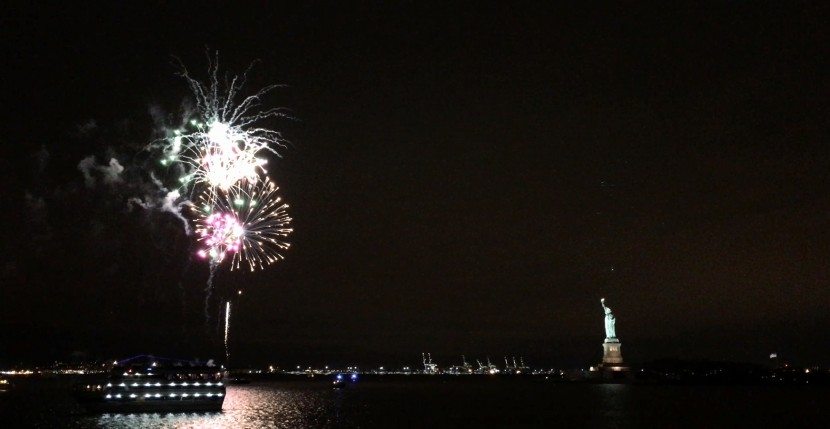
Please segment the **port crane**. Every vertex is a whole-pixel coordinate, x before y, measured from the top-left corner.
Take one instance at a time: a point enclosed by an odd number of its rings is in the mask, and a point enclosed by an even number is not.
[[[436,374],[438,371],[437,364],[433,363],[430,353],[422,353],[422,357],[424,369],[424,374]]]

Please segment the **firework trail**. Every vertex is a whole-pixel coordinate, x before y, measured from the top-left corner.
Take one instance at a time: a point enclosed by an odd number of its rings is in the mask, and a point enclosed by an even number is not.
[[[225,352],[226,358],[226,362],[230,361],[229,360],[229,349],[228,345],[229,333],[229,329],[231,306],[231,302],[228,300],[225,307],[225,317],[224,340]]]
[[[206,328],[210,327],[209,326],[210,314],[209,316],[210,300],[212,296],[213,287],[213,283],[216,271],[218,264],[211,263],[209,276],[204,290],[205,294],[204,311],[205,320]]]

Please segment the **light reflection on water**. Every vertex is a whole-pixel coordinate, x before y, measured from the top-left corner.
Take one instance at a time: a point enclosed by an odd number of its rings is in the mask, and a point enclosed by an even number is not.
[[[627,385],[621,384],[601,384],[596,386],[600,393],[598,396],[600,402],[597,408],[602,411],[604,417],[611,421],[619,421],[623,418],[626,405],[627,393]]]
[[[337,421],[339,414],[337,407],[344,392],[321,389],[281,389],[269,384],[244,386],[228,386],[222,412],[202,413],[155,413],[133,414],[105,414],[98,416],[89,416],[95,427],[112,428],[294,428],[311,428],[337,426],[346,422]]]
[[[0,427],[138,428],[381,428],[410,427],[434,429],[468,427],[695,427],[820,427],[830,419],[830,389],[821,388],[751,386],[673,386],[574,384],[547,383],[539,379],[487,378],[435,378],[365,380],[346,389],[332,389],[327,380],[281,381],[263,381],[241,386],[228,386],[222,413],[86,414],[69,394],[69,385],[61,380],[43,379],[21,380],[12,391],[0,396]]]

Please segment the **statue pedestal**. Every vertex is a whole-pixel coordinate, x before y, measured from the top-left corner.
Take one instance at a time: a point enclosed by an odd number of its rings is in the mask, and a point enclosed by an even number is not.
[[[603,353],[602,366],[607,367],[622,366],[623,360],[621,353],[621,344],[617,338],[607,338],[603,344]]]
[[[621,351],[621,342],[616,338],[607,338],[603,344],[603,357],[602,361],[597,368],[596,378],[605,382],[623,382],[629,378],[630,370],[629,366],[623,362]]]

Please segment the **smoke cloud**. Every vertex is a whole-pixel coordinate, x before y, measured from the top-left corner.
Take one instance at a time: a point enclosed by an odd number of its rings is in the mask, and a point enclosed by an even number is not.
[[[126,202],[131,210],[136,205],[146,210],[151,210],[155,209],[172,214],[181,221],[186,234],[190,235],[192,231],[187,218],[182,213],[182,208],[193,204],[190,201],[182,197],[178,190],[174,190],[170,191],[162,185],[162,183],[151,173],[150,177],[154,184],[158,189],[158,194],[154,195],[145,195],[143,199],[136,197],[131,198]]]
[[[77,167],[82,174],[84,178],[85,185],[90,188],[95,186],[96,182],[96,178],[93,172],[98,172],[104,184],[111,185],[122,182],[121,175],[125,169],[115,158],[111,158],[108,165],[98,165],[95,156],[91,155],[80,161]]]

